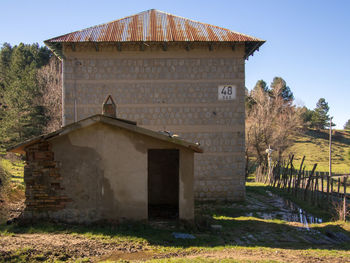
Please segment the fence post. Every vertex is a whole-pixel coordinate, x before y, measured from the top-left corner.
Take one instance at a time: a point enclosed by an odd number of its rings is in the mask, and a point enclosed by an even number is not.
[[[288,192],[290,192],[291,185],[293,177],[293,162],[294,156],[293,154],[290,160],[290,166],[291,164],[290,170],[290,175],[288,187]]]
[[[296,188],[295,186],[294,192],[295,196],[297,196],[297,192],[298,192],[300,186],[301,176],[302,171],[303,167],[304,159],[305,161],[305,156],[303,156],[302,161],[300,165],[300,167],[299,171],[297,175]]]
[[[330,180],[330,184],[331,190],[330,190],[332,197],[333,195],[333,185],[334,181],[331,177]]]
[[[329,203],[330,197],[330,186],[329,188],[330,184],[330,178],[328,173],[327,178],[327,199]]]
[[[308,179],[306,186],[304,190],[304,201],[306,201],[307,194],[308,188],[309,188],[312,177],[317,166],[317,164],[314,164],[314,166]]]
[[[315,183],[314,190],[314,202],[316,206],[318,202],[317,198],[318,200],[318,180],[319,176],[318,178],[318,173],[316,173]]]

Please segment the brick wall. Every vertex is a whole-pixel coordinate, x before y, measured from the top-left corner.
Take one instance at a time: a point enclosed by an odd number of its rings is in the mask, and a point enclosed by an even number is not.
[[[66,203],[71,199],[66,196],[62,195],[61,178],[57,164],[54,160],[54,154],[51,150],[51,146],[49,142],[45,141],[41,141],[33,145],[26,147],[26,165],[24,169],[24,181],[26,185],[26,190],[25,194],[26,198],[25,205],[26,203],[26,214],[31,213],[39,213],[50,211],[57,211],[63,209]]]

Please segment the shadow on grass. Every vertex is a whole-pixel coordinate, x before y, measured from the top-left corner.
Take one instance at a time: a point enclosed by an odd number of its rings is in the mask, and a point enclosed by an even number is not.
[[[309,237],[314,231],[309,233],[306,229],[296,226],[286,224],[279,220],[271,220],[267,221],[252,217],[233,217],[233,212],[228,211],[215,216],[210,223],[222,225],[222,230],[217,232],[213,232],[208,228],[194,226],[172,222],[168,222],[166,227],[159,228],[155,227],[148,223],[132,222],[127,222],[117,225],[93,225],[89,226],[58,224],[43,222],[28,226],[12,225],[8,226],[4,225],[0,225],[0,233],[7,235],[26,233],[32,234],[39,233],[82,234],[89,238],[101,238],[106,240],[106,242],[144,242],[150,245],[164,247],[167,249],[190,248],[212,248],[226,246],[264,247],[271,248],[300,249],[328,249],[349,250],[350,246],[349,242],[341,242],[335,239],[334,244],[329,244],[309,243],[312,238],[316,240],[318,236]],[[328,236],[334,235],[331,233],[341,233],[349,236],[350,232],[346,231],[340,225],[322,225],[312,228]],[[192,234],[197,238],[193,239],[175,239],[172,234],[174,232],[183,232]],[[255,236],[253,240],[243,244],[236,240],[251,236]]]
[[[307,135],[314,138],[318,138],[326,140],[330,139],[329,138],[329,131],[327,130],[319,130],[309,129],[304,133]],[[335,142],[337,142],[350,145],[350,141],[349,132],[348,132],[342,131],[344,132],[337,132],[332,136],[332,140]]]

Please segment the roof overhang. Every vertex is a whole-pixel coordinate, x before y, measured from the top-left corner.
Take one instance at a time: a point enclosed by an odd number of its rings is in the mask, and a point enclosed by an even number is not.
[[[214,43],[219,44],[229,43],[232,45],[239,43],[244,43],[245,47],[245,59],[254,53],[265,41],[255,37],[250,36],[227,29],[208,24],[177,16],[157,10],[152,9],[134,15],[103,24],[70,33],[49,39],[43,42],[60,58],[64,58],[62,45],[66,43],[74,44],[85,43],[92,43],[96,44],[109,43],[123,43],[127,44],[134,43],[205,43],[209,45]]]
[[[183,147],[187,148],[193,151],[198,153],[202,153],[204,151],[197,145],[175,137],[165,135],[159,132],[157,132],[137,126],[136,123],[128,120],[121,119],[104,116],[99,114],[100,115],[95,115],[63,127],[60,129],[51,133],[39,136],[25,141],[8,148],[7,151],[21,154],[25,154],[25,148],[29,146],[44,140],[49,140],[68,134],[73,131],[89,126],[96,123],[102,123],[116,127],[128,130],[128,131],[140,134],[147,136]]]

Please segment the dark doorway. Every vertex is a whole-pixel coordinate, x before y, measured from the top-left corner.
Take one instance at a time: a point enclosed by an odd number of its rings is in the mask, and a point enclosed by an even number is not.
[[[179,215],[179,150],[173,149],[152,149],[148,151],[148,215],[149,219],[177,219]]]

